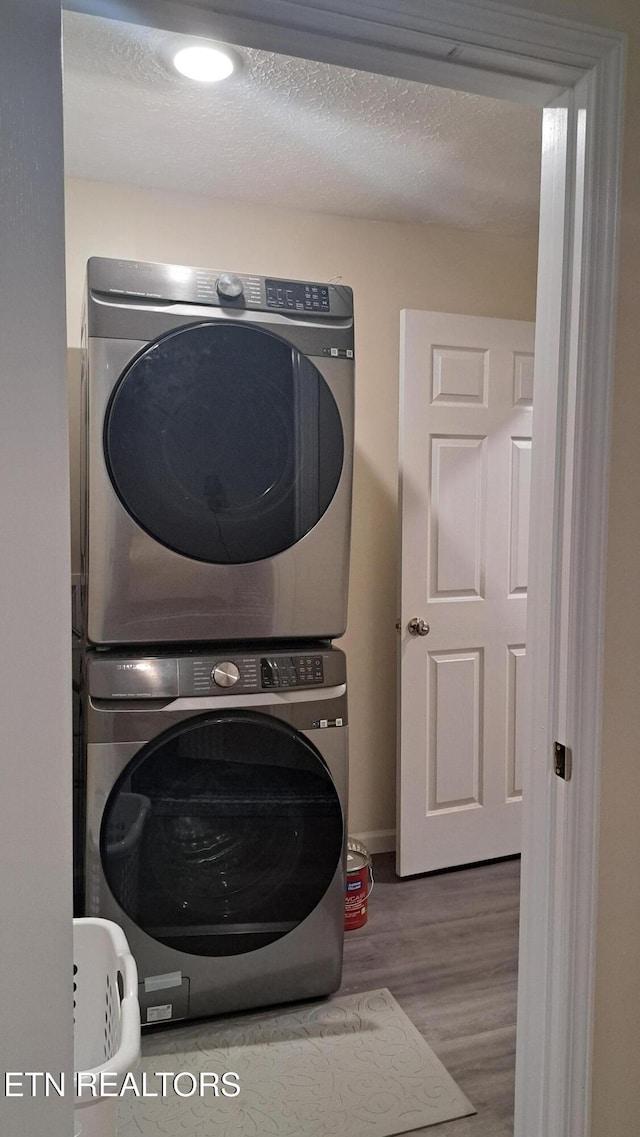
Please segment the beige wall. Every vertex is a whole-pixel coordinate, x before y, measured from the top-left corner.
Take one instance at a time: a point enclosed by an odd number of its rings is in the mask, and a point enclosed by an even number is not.
[[[406,307],[532,320],[535,312],[536,241],[432,226],[364,221],[304,213],[86,182],[67,182],[67,247],[69,344],[75,350],[79,344],[81,298],[86,260],[91,254],[204,265],[287,277],[326,280],[338,277],[354,288],[356,315],[356,445],[352,563],[348,631],[342,642],[349,659],[351,773],[350,831],[367,833],[394,828],[395,766],[396,526],[399,312]],[[77,440],[77,421],[71,431]]]

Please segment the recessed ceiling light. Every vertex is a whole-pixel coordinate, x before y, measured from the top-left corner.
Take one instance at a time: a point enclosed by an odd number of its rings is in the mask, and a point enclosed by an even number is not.
[[[173,57],[173,65],[183,75],[193,80],[204,83],[218,82],[229,77],[236,68],[236,61],[232,54],[219,47],[190,45],[177,51]]]

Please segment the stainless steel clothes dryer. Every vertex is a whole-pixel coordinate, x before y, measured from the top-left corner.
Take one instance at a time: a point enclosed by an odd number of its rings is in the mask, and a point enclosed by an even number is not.
[[[354,374],[352,293],[348,287],[280,280],[187,267],[92,258],[88,264],[84,325],[83,588],[86,638],[93,644],[108,645],[271,639],[330,639],[344,633],[346,620],[352,475]]]
[[[292,651],[254,651],[224,655],[192,650],[179,656],[89,653],[85,668],[87,789],[85,903],[87,913],[115,920],[124,930],[138,965],[143,1023],[163,1022],[329,994],[340,985],[344,918],[344,857],[347,780],[347,722],[345,657],[339,650],[311,644]]]

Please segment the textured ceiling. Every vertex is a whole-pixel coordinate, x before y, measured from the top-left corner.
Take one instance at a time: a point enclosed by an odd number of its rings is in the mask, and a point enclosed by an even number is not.
[[[242,47],[244,65],[239,75],[221,85],[202,86],[182,78],[165,63],[162,55],[181,38],[158,30],[67,12],[64,17],[65,169],[70,176],[130,185],[188,191],[211,196],[370,219],[415,221],[515,233],[534,233],[537,227],[540,154],[540,112],[534,108]]]

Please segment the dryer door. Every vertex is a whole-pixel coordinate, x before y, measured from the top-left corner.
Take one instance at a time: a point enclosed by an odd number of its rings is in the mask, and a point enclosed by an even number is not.
[[[142,529],[171,550],[197,560],[221,564],[249,563],[271,557],[294,545],[314,527],[329,506],[339,483],[344,457],[344,438],[339,411],[327,383],[312,362],[280,337],[255,327],[221,320],[181,327],[149,345],[131,362],[115,386],[105,417],[104,454],[111,481],[125,509]]]
[[[258,713],[225,711],[196,718],[169,730],[142,749],[122,772],[105,805],[100,836],[101,862],[107,882],[120,907],[147,934],[167,946],[188,953],[207,956],[235,955],[266,946],[295,929],[319,903],[332,881],[341,859],[343,843],[343,815],[337,792],[324,759],[304,735],[276,719]]]

